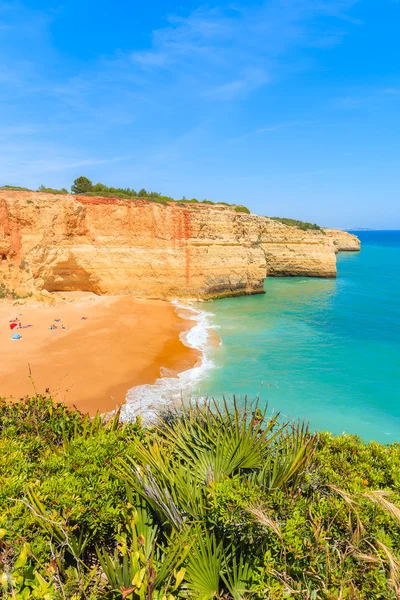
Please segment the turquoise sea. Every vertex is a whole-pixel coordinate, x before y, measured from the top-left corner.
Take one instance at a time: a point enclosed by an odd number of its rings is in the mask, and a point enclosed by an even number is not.
[[[212,320],[221,339],[221,346],[212,350],[211,360],[215,366],[208,371],[201,385],[201,393],[216,397],[237,395],[243,399],[246,393],[251,399],[259,395],[262,403],[268,403],[269,410],[279,411],[284,415],[308,420],[312,429],[328,430],[337,434],[344,432],[356,433],[366,440],[374,439],[383,443],[400,441],[400,231],[357,231],[362,243],[361,253],[342,253],[338,255],[338,276],[336,280],[305,278],[266,278],[264,295],[216,301],[205,308],[214,314]]]

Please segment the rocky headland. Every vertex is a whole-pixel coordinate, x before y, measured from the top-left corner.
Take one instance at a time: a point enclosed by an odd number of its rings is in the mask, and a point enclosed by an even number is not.
[[[266,276],[293,276],[336,277],[336,252],[341,251],[359,251],[360,243],[357,237],[346,232],[328,229],[305,231],[265,217],[237,212],[231,207],[220,205],[210,206],[198,204],[157,203],[142,199],[132,200],[28,192],[0,191],[0,285],[21,295],[46,291],[89,291],[98,294],[130,294],[136,297],[161,299],[182,298],[204,299],[261,293]]]

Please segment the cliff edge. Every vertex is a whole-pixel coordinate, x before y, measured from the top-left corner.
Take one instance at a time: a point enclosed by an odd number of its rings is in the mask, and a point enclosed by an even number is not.
[[[220,205],[210,206],[198,204],[159,204],[150,201],[48,194],[37,192],[0,191],[0,285],[21,294],[44,290],[53,291],[83,290],[103,294],[130,294],[146,298],[211,298],[262,293],[265,276],[299,276],[336,277],[336,252],[343,250],[360,250],[360,243],[357,237],[348,233],[329,229],[304,231],[265,217],[235,212],[233,208]]]

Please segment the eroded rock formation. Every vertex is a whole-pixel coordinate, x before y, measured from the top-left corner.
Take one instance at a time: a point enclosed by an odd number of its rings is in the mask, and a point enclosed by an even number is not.
[[[327,239],[331,241],[334,247],[336,252],[343,251],[360,251],[360,241],[358,237],[354,235],[347,232],[340,230],[324,229]]]
[[[154,298],[208,298],[226,295],[230,296],[262,292],[265,276],[303,276],[334,277],[336,273],[336,252],[340,250],[359,250],[359,240],[353,235],[336,230],[303,231],[263,217],[235,212],[232,208],[221,206],[158,204],[144,200],[127,200],[24,192],[0,191],[0,282],[22,294],[42,290],[82,290],[105,294],[129,293],[139,297]]]

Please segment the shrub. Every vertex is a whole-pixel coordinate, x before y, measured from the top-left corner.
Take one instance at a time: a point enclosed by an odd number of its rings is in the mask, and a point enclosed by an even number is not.
[[[33,191],[29,189],[29,188],[17,186],[3,185],[5,186],[0,187],[0,190],[19,191]]]
[[[113,192],[109,191],[89,191],[91,192],[87,192],[83,195],[90,197],[99,197],[114,198],[131,199],[135,199],[137,198],[136,194],[135,196],[129,193],[121,191],[117,191]]]
[[[32,292],[25,294],[19,294],[13,289],[8,288],[6,284],[3,281],[0,285],[0,299],[13,299],[11,300],[25,299],[32,296]],[[22,269],[28,270],[28,266],[23,260],[18,267]],[[11,263],[9,266],[12,267]]]
[[[277,217],[270,217],[271,219],[282,223],[288,226],[297,228],[303,230],[317,230],[324,233],[323,229],[319,225],[301,221],[293,219]]]
[[[234,211],[250,214],[250,210],[243,206],[238,206],[230,204],[226,202],[215,202],[207,199],[201,200],[194,198],[188,199],[184,196],[178,200],[154,191],[148,191],[143,188],[138,191],[132,188],[122,188],[107,186],[99,182],[94,184],[86,177],[82,176],[75,179],[71,189],[71,193],[79,195],[83,195],[91,197],[99,197],[129,199],[143,199],[165,205],[171,202],[175,202],[180,206],[188,204],[194,206],[198,204],[204,204],[212,206],[217,204],[227,206],[234,206]],[[69,194],[65,188],[59,189],[48,188],[41,184],[37,191],[47,193],[51,193],[56,195]],[[4,186],[0,188],[18,191],[32,191],[30,189],[14,186]]]
[[[250,214],[250,210],[246,207],[241,205],[237,206],[235,206],[234,211],[240,213]]]
[[[119,425],[119,414],[107,422],[98,416],[92,419],[42,396],[11,404],[0,400],[0,585],[6,598],[118,598],[168,600],[191,597],[237,599],[250,595],[254,600],[296,597],[310,600],[346,598],[395,600],[399,593],[400,503],[400,444],[384,446],[373,442],[367,445],[355,436],[311,435],[304,425],[283,423],[279,417],[269,418],[255,406],[205,402],[167,413],[157,428],[143,429],[139,423]]]
[[[105,192],[101,192],[91,191],[92,192],[87,192],[83,195],[90,197],[94,197],[117,198],[131,200],[144,200],[157,203],[166,205],[174,199],[167,196],[152,196],[140,197],[129,192],[123,191],[110,192],[110,191]]]
[[[58,189],[48,188],[43,185],[40,185],[37,191],[39,192],[55,194],[56,195],[63,195],[68,194],[68,190],[65,188]]]

